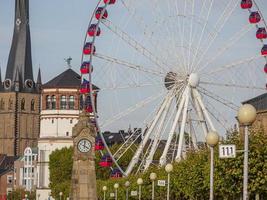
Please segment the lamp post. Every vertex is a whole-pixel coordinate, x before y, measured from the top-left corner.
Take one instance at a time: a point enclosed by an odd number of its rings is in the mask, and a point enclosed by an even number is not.
[[[152,200],[154,200],[155,196],[155,188],[154,190],[155,185],[155,181],[157,178],[157,174],[152,172],[150,175],[150,179],[152,182]]]
[[[210,153],[211,157],[210,162],[210,200],[213,200],[214,198],[214,147],[218,144],[219,140],[219,136],[217,132],[213,131],[212,131],[207,134],[206,139],[207,144],[210,146]]]
[[[139,193],[138,191],[139,195],[139,200],[141,200],[141,195],[142,197],[141,192],[142,188],[143,180],[142,178],[138,178],[137,181],[137,183],[139,187]]]
[[[119,184],[117,183],[114,184],[115,192],[115,200],[117,200],[117,195],[119,194],[117,194],[119,186]]]
[[[128,181],[125,182],[126,192],[126,200],[128,200],[129,196],[129,190],[130,182]]]
[[[106,196],[107,186],[103,186],[102,191],[103,189],[104,195],[104,200],[106,199]]]
[[[28,195],[26,193],[25,196],[25,200],[28,200],[28,197],[27,199]]]
[[[169,165],[168,163],[165,167],[165,171],[166,171],[168,175],[167,186],[167,200],[171,199],[170,198],[170,174],[173,170],[173,165],[169,163]]]
[[[62,198],[63,192],[60,192],[59,195],[60,196],[60,200],[62,200]]]
[[[245,127],[244,144],[244,160],[243,179],[243,200],[247,200],[249,199],[248,192],[248,155],[249,143],[248,126],[249,126],[255,121],[256,117],[256,110],[252,105],[248,104],[244,104],[239,108],[238,115],[238,120],[241,125]]]

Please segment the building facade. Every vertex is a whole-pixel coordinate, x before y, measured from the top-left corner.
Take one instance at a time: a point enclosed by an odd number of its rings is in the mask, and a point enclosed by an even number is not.
[[[0,154],[4,154],[18,156],[23,155],[25,148],[29,146],[32,147],[37,146],[37,141],[39,134],[40,101],[41,79],[40,70],[36,82],[33,77],[31,50],[31,45],[29,21],[29,0],[16,0],[15,9],[15,17],[13,38],[8,60],[6,72],[3,82],[0,75]]]
[[[37,190],[36,194],[40,199],[44,200],[49,198],[51,190],[49,188],[49,155],[54,151],[61,148],[73,146],[72,131],[73,126],[78,122],[80,99],[79,88],[80,90],[80,75],[71,69],[67,69],[67,70],[45,84],[43,85],[42,96],[42,105],[40,121],[40,137],[38,141],[38,164],[37,171],[38,175]]]

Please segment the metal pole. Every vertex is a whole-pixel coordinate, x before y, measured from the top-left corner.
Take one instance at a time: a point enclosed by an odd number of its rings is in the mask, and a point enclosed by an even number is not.
[[[117,189],[115,189],[115,200],[117,200]]]
[[[168,177],[167,186],[167,200],[171,199],[170,198],[169,196],[170,190],[170,173],[168,173]]]
[[[128,200],[129,196],[129,189],[127,187],[126,192],[126,200]]]
[[[139,185],[139,200],[141,200],[141,185]]]
[[[214,182],[214,147],[210,147],[211,158],[210,163],[210,200],[213,200],[214,196],[214,188],[213,190]]]
[[[248,148],[249,144],[248,133],[248,126],[245,126],[245,130],[244,143],[244,161],[243,178],[243,200],[247,200],[249,199],[248,194],[247,187],[248,189]]]
[[[106,199],[106,191],[104,191],[104,200]]]
[[[152,182],[152,200],[154,200],[155,195],[155,191],[154,188],[155,190],[154,185],[154,179]]]

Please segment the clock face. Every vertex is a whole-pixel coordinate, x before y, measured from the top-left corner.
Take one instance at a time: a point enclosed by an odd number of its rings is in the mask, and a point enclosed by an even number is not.
[[[28,78],[25,82],[26,87],[28,88],[32,88],[33,86],[33,81],[29,79]]]
[[[77,147],[80,152],[85,153],[89,152],[92,146],[91,142],[89,140],[85,139],[81,139],[78,143]]]
[[[10,88],[11,84],[11,80],[10,79],[6,79],[4,82],[4,86],[6,89]]]

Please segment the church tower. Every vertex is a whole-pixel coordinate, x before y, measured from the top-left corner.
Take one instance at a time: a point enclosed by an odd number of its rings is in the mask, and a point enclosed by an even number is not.
[[[40,70],[36,81],[34,81],[32,68],[31,47],[31,43],[29,21],[29,0],[15,0],[15,14],[13,38],[8,60],[5,77],[3,83],[0,76],[0,150],[0,154],[5,154],[18,156],[23,154],[26,147],[30,147],[37,146],[37,141],[39,133],[40,101],[41,79]]]

